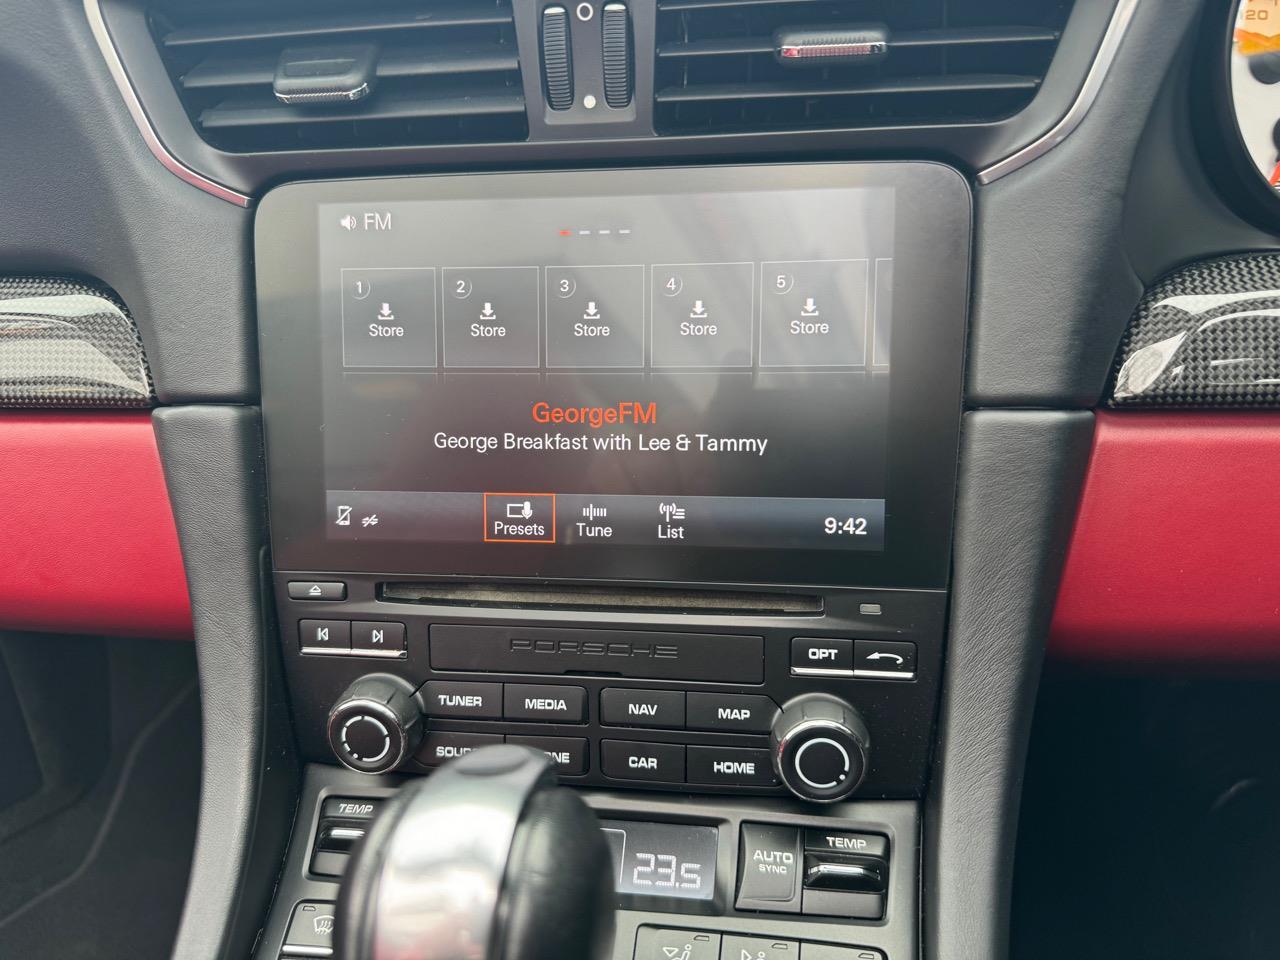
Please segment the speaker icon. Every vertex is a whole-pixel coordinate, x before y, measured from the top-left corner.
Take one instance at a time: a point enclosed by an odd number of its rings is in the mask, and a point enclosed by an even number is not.
[[[358,224],[357,218],[353,215],[347,214],[340,219],[339,222],[342,227],[349,231],[354,230]]]

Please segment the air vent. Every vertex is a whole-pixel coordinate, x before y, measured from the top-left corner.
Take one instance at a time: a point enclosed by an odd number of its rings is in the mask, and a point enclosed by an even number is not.
[[[655,119],[660,133],[672,134],[985,122],[1005,119],[1028,105],[1041,85],[1072,5],[1068,0],[682,0],[659,0]]]
[[[528,130],[510,0],[423,0],[409,5],[362,1],[341,4],[314,2],[304,5],[276,1],[251,6],[177,3],[150,12],[152,32],[185,108],[202,137],[220,150],[250,152],[525,140]],[[282,56],[303,71],[309,59],[331,63],[357,62],[373,48],[374,58],[366,84],[341,101],[330,95],[288,104],[280,101],[276,79]]]

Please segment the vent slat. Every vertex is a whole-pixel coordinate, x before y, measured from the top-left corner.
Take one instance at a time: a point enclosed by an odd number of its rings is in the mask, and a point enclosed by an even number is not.
[[[237,17],[227,22],[208,23],[177,28],[160,37],[163,47],[172,48],[267,40],[306,40],[335,35],[352,35],[376,32],[510,24],[513,17],[509,6],[474,2],[457,2],[429,6],[415,12],[394,11],[382,12],[372,11],[339,15],[254,21],[245,17]]]
[[[523,95],[518,92],[496,91],[463,96],[455,95],[434,96],[420,93],[387,93],[365,107],[354,110],[347,109],[303,108],[284,105],[270,97],[246,98],[228,100],[202,112],[200,122],[206,129],[376,121],[448,117],[461,117],[512,114],[523,114],[525,110]]]
[[[1037,95],[1059,43],[1073,0],[657,0],[656,25],[654,123],[659,135],[988,123],[1004,120],[1026,108]],[[885,41],[885,50],[869,57],[780,59],[774,51],[778,31],[833,34],[861,29]]]
[[[379,78],[429,77],[461,74],[516,71],[519,67],[518,57],[512,49],[490,48],[387,50],[380,56],[376,73]],[[277,58],[270,55],[254,57],[225,57],[213,55],[199,63],[181,78],[182,88],[189,90],[204,90],[237,86],[268,85],[273,81]]]
[[[745,83],[668,88],[658,91],[655,99],[660,103],[680,103],[730,101],[916,94],[941,94],[967,92],[1033,90],[1041,83],[1039,77],[1003,75],[955,76],[934,78],[922,77],[875,81],[859,84],[749,84]]]
[[[903,49],[994,44],[1054,43],[1060,38],[1057,31],[1041,28],[1008,26],[1010,27],[938,29],[909,32],[893,35],[890,39],[891,50]],[[750,38],[716,38],[696,41],[664,43],[657,48],[657,57],[664,58],[772,54],[775,48],[771,37],[754,37]]]

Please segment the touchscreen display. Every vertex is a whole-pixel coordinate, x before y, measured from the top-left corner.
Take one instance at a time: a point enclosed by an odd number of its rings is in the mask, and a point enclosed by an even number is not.
[[[324,468],[328,537],[338,540],[486,543],[493,551],[592,546],[689,549],[881,551],[892,534],[886,475],[894,295],[894,190],[882,187],[718,194],[397,203],[374,206],[319,205],[318,221],[327,349],[324,360]]]
[[[260,202],[256,226],[258,301],[274,564],[279,570],[672,583],[940,587],[947,579],[957,457],[970,242],[970,197],[964,178],[937,163],[865,163],[468,174],[289,184],[273,190]]]

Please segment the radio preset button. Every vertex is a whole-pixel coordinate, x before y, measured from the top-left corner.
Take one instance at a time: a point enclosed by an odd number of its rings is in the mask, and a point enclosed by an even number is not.
[[[763,263],[760,366],[771,367],[837,366],[848,367],[863,366],[866,361],[866,339],[869,260],[846,260]]]
[[[429,681],[424,686],[422,695],[427,709],[428,716],[474,719],[500,719],[502,715],[502,684],[444,681]]]
[[[520,720],[536,722],[581,723],[586,721],[586,689],[577,686],[506,684],[505,689],[503,715],[506,720]]]
[[[539,268],[535,266],[447,268],[443,270],[443,288],[444,366],[452,368],[536,368],[540,366],[540,313],[538,305]]]
[[[549,368],[587,368],[591,367],[640,368],[644,365],[643,321],[644,266],[590,266],[582,267],[547,268],[547,364]]]
[[[683,783],[685,779],[685,746],[675,744],[663,744],[610,740],[602,740],[601,745],[601,766],[605,777],[617,780],[634,780],[669,783]]]
[[[778,709],[774,701],[765,696],[690,692],[687,699],[687,727],[691,729],[730,732],[767,734]]]
[[[791,669],[793,674],[802,675],[824,675],[851,676],[854,668],[854,645],[852,639],[842,638],[806,638],[798,637],[792,639],[791,658]]]
[[[754,263],[718,263],[714,264],[661,264],[653,266],[653,289],[651,293],[652,335],[652,364],[658,368],[705,367],[751,367],[753,359],[752,338],[754,295]]]
[[[601,722],[608,725],[623,726],[681,728],[685,726],[685,694],[680,691],[646,690],[614,688],[609,688],[601,691]]]
[[[465,755],[484,746],[502,744],[504,737],[500,734],[491,734],[444,731],[428,731],[414,758],[417,762],[425,766],[436,766]]]
[[[558,773],[565,776],[577,776],[585,774],[588,768],[588,741],[584,738],[525,736],[510,735],[505,738],[508,744],[524,746],[544,752],[552,761]]]
[[[778,782],[772,767],[770,751],[766,749],[756,749],[710,746],[689,746],[687,756],[687,779],[689,783],[725,786],[776,786]]]
[[[384,268],[380,269],[342,269],[343,300],[342,304],[343,362],[346,367],[413,368],[436,367],[436,305],[434,268]]]

